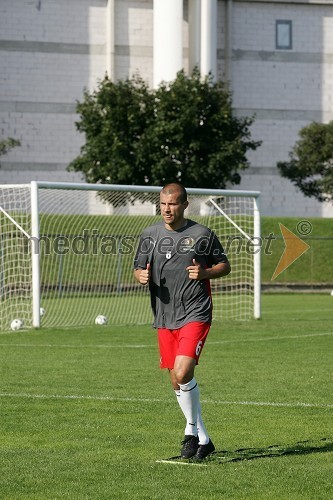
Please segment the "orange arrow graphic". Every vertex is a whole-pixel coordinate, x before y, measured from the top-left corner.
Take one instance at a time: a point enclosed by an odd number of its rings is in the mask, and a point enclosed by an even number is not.
[[[302,255],[310,248],[309,245],[285,227],[283,224],[279,223],[280,228],[285,244],[285,248],[271,279],[272,281],[285,270],[296,260]]]

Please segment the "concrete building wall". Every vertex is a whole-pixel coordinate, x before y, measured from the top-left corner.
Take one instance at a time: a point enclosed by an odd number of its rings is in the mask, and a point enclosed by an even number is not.
[[[104,76],[106,59],[105,50],[106,27],[105,18],[105,0],[42,0],[35,1],[22,0],[1,0],[0,5],[0,120],[2,137],[13,136],[21,141],[21,146],[13,150],[5,157],[1,158],[0,183],[25,182],[32,180],[49,180],[78,181],[82,179],[79,174],[66,172],[67,165],[79,152],[84,139],[76,132],[75,121],[78,117],[75,112],[76,100],[82,99],[83,88],[94,89],[97,79]]]
[[[255,115],[256,119],[252,128],[253,138],[263,140],[262,146],[255,152],[248,154],[252,167],[242,175],[241,189],[260,189],[262,193],[262,204],[264,212],[271,215],[282,215],[317,216],[326,215],[333,216],[332,206],[321,204],[310,198],[305,198],[291,183],[280,176],[275,162],[288,160],[288,155],[298,138],[298,131],[312,121],[326,122],[333,119],[332,106],[332,92],[331,63],[333,55],[332,32],[333,34],[333,5],[322,5],[307,3],[296,3],[248,2],[234,2],[233,15],[232,48],[232,78],[233,102],[236,112],[240,115]],[[275,43],[276,20],[288,20],[292,22],[292,50],[277,50]]]
[[[153,0],[145,0],[123,1],[115,0],[115,75],[116,79],[121,79],[130,77],[139,72],[142,77],[152,86],[153,82]]]
[[[82,181],[80,174],[66,172],[66,166],[78,154],[85,138],[76,131],[75,122],[78,118],[75,112],[76,100],[82,100],[84,87],[93,91],[98,79],[102,79],[109,65],[108,43],[107,0],[0,0],[0,129],[2,139],[11,136],[21,140],[21,146],[0,158],[0,183],[25,182],[32,180]],[[326,122],[333,119],[332,97],[333,79],[333,0],[310,2],[243,1],[233,0],[231,35],[231,60],[229,68],[235,113],[241,116],[257,116],[251,130],[254,138],[263,141],[262,147],[249,155],[251,168],[242,174],[241,189],[262,190],[262,212],[268,215],[333,216],[333,209],[303,196],[290,182],[281,178],[276,168],[276,162],[286,160],[297,138],[299,130],[313,120]],[[114,30],[114,65],[112,69],[115,79],[130,77],[137,72],[152,86],[153,80],[153,0],[114,0],[115,7]],[[227,69],[226,48],[226,29],[227,1],[218,0],[217,33],[217,69],[219,78],[225,78]],[[275,20],[290,20],[292,24],[292,50],[277,50],[275,44]],[[183,1],[183,54],[184,68],[188,70],[188,0]]]

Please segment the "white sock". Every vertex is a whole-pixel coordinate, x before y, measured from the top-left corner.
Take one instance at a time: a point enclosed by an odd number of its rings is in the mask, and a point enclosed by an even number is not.
[[[186,384],[180,384],[180,395],[178,399],[181,408],[186,419],[185,435],[191,435],[198,436],[198,427],[197,423],[198,419],[199,395],[199,389],[195,377],[191,381]]]
[[[209,440],[210,439],[203,421],[201,413],[201,406],[199,401],[198,412],[198,416],[197,425],[198,429],[199,445],[204,445],[208,444]]]
[[[199,445],[204,445],[208,444],[209,440],[210,439],[203,421],[201,411],[201,406],[199,401],[198,405],[197,426],[199,441]],[[184,412],[182,407],[181,392],[180,390],[175,390],[175,395],[176,393],[177,400],[186,418],[186,416]],[[186,434],[186,429],[185,432]]]

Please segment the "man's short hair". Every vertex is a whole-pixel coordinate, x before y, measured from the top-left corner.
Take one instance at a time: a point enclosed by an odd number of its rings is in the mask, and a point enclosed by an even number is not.
[[[184,186],[179,182],[172,182],[167,184],[162,188],[161,192],[163,192],[167,194],[173,194],[177,190],[180,194],[180,199],[183,204],[187,201],[187,192]]]

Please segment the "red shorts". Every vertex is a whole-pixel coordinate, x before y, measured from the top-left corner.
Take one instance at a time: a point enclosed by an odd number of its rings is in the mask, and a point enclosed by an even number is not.
[[[210,327],[210,323],[198,322],[191,322],[178,329],[171,330],[166,328],[158,328],[158,337],[160,356],[160,368],[164,368],[173,369],[176,356],[181,355],[188,356],[196,360],[197,365],[203,347],[205,343]]]

